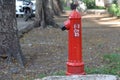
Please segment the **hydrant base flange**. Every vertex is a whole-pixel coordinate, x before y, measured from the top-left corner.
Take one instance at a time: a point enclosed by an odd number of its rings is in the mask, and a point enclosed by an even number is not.
[[[66,75],[70,76],[71,75],[86,75],[86,73],[85,72],[81,73],[76,74],[78,73],[75,74],[67,72],[66,71]]]
[[[84,63],[83,62],[79,63],[71,62],[67,62],[67,70],[66,75],[85,75],[84,68]]]

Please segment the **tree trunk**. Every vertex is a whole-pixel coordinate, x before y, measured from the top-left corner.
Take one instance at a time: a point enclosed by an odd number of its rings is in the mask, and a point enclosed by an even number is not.
[[[52,25],[54,27],[58,27],[58,26],[54,20],[54,13],[57,15],[59,15],[61,11],[62,8],[59,8],[61,7],[57,5],[61,3],[57,2],[58,1],[60,0],[54,0],[56,1],[50,0],[36,0],[36,15],[34,16],[36,16],[34,24],[35,27],[39,27],[40,26],[44,28],[47,26],[45,25]],[[54,4],[54,8],[53,6]],[[58,8],[55,8],[56,7]]]
[[[10,0],[12,1],[6,0],[0,0],[0,54],[1,58],[4,57],[4,54],[6,58],[7,57],[9,63],[11,63],[13,58],[17,60],[21,66],[24,66],[23,59],[22,51],[21,50],[20,43],[18,37],[18,32],[16,19],[15,8],[15,0]]]
[[[63,12],[63,4],[61,0],[58,0],[58,4],[61,12]],[[68,1],[69,3],[69,0]]]
[[[52,10],[53,8],[54,14],[59,16],[63,10],[62,4],[60,0],[51,0]]]

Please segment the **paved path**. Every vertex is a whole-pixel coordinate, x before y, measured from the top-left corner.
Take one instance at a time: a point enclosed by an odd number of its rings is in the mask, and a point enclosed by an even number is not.
[[[65,76],[52,76],[46,77],[42,79],[41,80],[119,80],[118,76],[110,75],[105,75],[99,74],[101,75],[97,74],[95,75],[79,75]],[[41,79],[34,79],[36,80],[40,80]]]

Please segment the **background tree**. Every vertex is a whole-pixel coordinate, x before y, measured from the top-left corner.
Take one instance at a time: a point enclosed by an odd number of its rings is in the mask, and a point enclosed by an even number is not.
[[[47,26],[45,25],[52,25],[54,27],[58,27],[55,21],[54,20],[54,15],[60,15],[61,11],[62,13],[62,8],[60,0],[53,0],[55,1],[51,0],[36,0],[36,12],[35,16],[36,16],[34,24],[35,27],[39,27],[40,26],[44,28],[45,27]]]
[[[15,8],[15,0],[9,0],[11,1],[7,0],[0,0],[0,58],[7,57],[8,62],[11,63],[13,58],[16,59],[23,67],[23,57],[21,49],[19,42],[18,36],[18,32],[16,19]]]
[[[54,14],[59,16],[61,13],[62,11],[63,13],[63,9],[62,5],[61,0],[50,0],[51,2],[52,9],[54,13]]]

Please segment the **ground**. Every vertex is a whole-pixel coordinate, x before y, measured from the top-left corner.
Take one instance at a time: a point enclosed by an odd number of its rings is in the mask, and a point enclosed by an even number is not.
[[[55,72],[66,71],[66,65],[68,50],[68,31],[61,31],[61,29],[59,28],[53,28],[50,26],[47,27],[49,28],[43,29],[39,27],[34,29],[27,33],[20,39],[22,50],[26,58],[27,65],[26,63],[25,69],[23,69],[19,72],[14,74],[10,74],[12,76],[8,78],[10,79],[11,78],[14,80],[32,80],[36,78],[38,78],[45,75],[45,76],[55,74]],[[119,53],[120,51],[120,36],[120,26],[119,19],[117,19],[114,17],[110,17],[107,15],[100,14],[102,15],[94,14],[85,14],[87,15],[82,15],[82,38],[83,52],[82,50],[83,56],[83,60],[86,66],[91,68],[98,67],[102,66],[102,64],[105,64],[102,58],[104,54]],[[65,15],[60,16],[62,17],[55,17],[56,20],[58,24],[63,24],[63,23],[67,18],[67,16]],[[1,74],[5,74],[1,77],[6,77],[6,75],[9,76],[9,74],[10,73],[4,70],[3,71],[5,72],[1,72]],[[4,69],[5,66],[0,66],[1,69]]]

